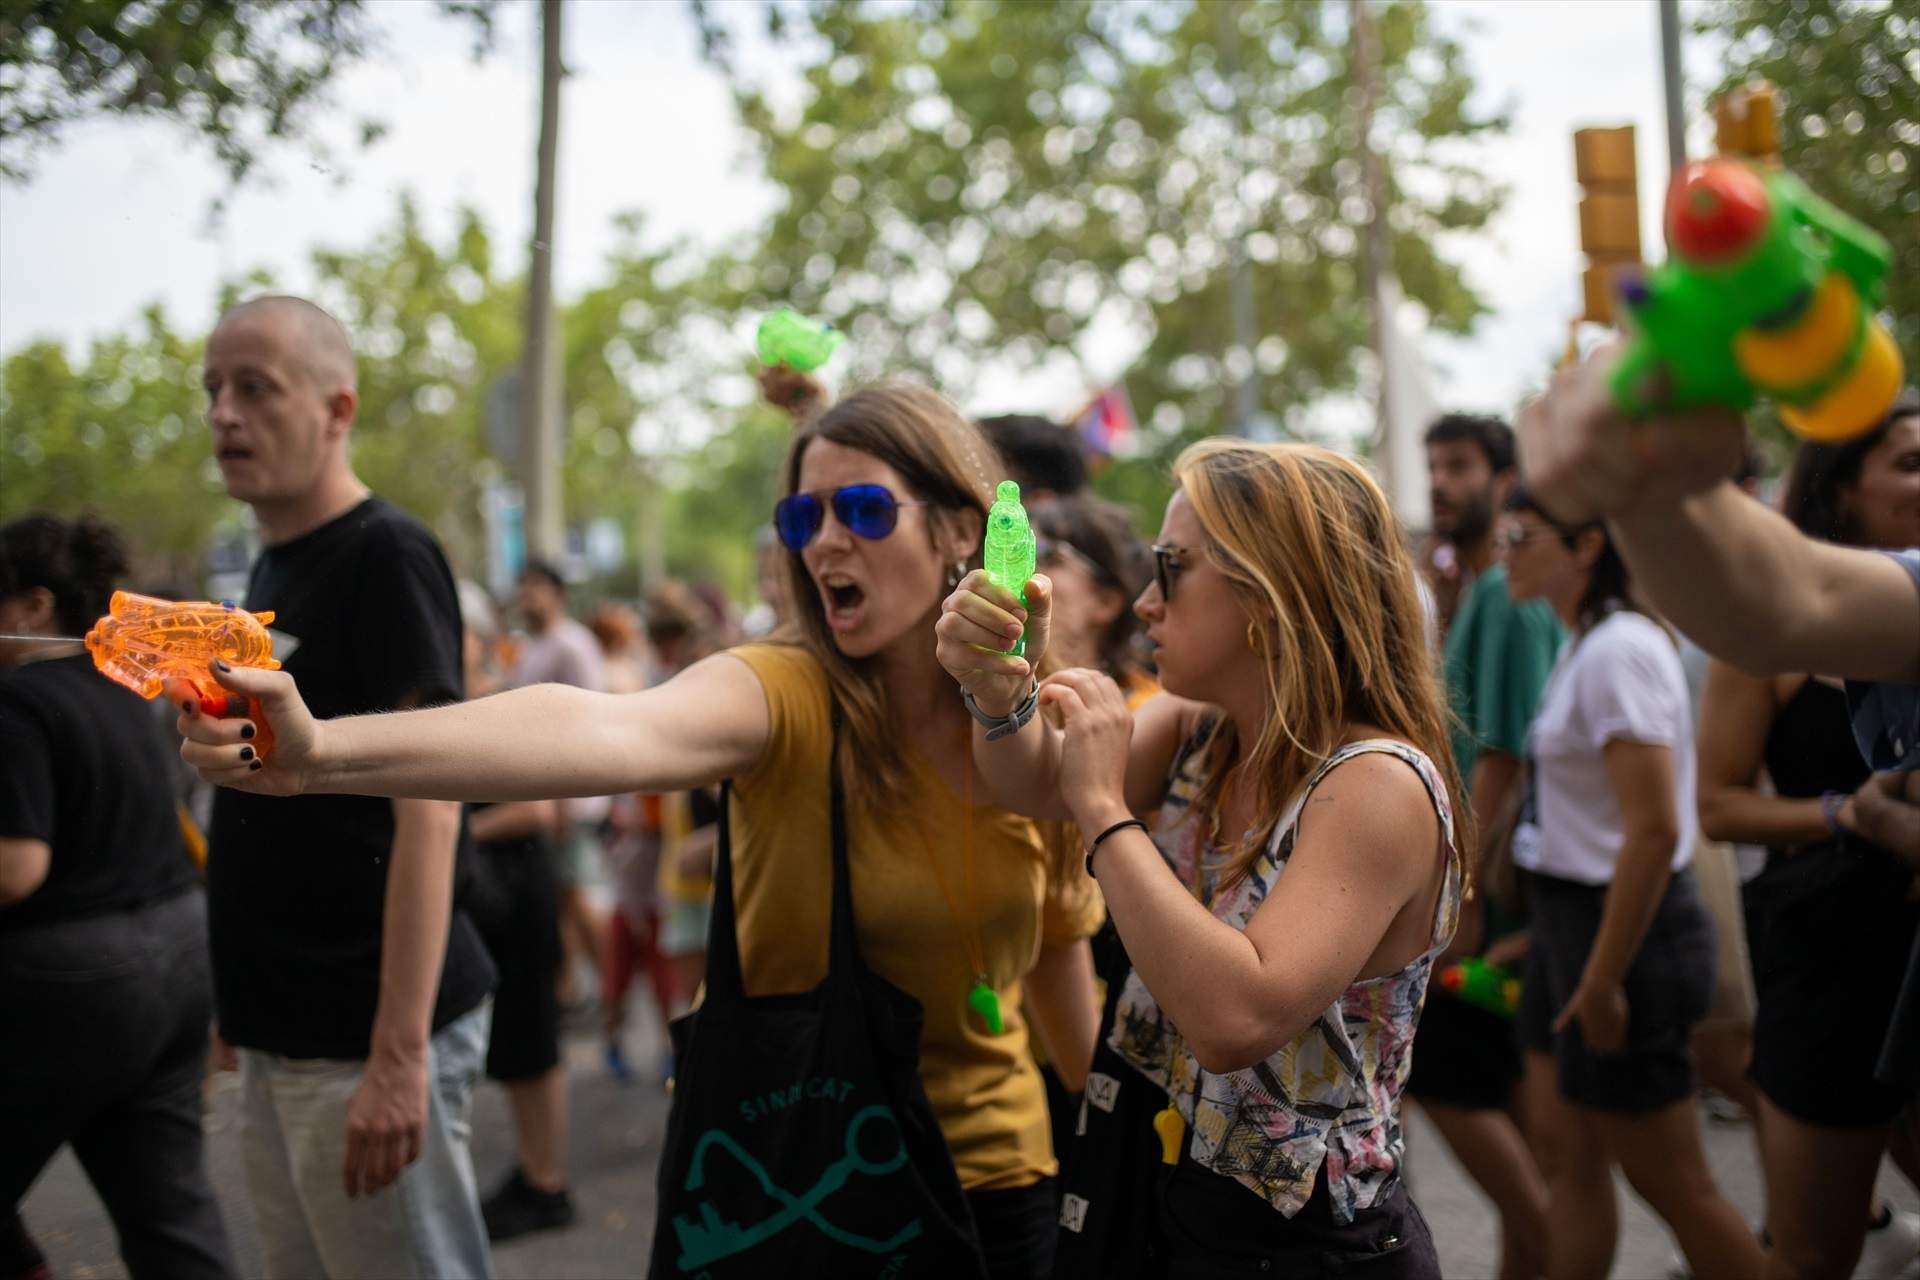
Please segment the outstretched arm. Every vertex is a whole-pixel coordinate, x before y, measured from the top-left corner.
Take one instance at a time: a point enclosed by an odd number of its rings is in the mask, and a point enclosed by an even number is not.
[[[1744,425],[1736,413],[1706,410],[1633,421],[1616,409],[1607,382],[1619,352],[1611,348],[1556,376],[1549,392],[1523,410],[1520,427],[1522,465],[1533,494],[1557,520],[1570,526],[1607,518],[1638,586],[1663,614],[1709,652],[1749,672],[1822,671],[1857,680],[1920,681],[1920,595],[1905,570],[1884,555],[1810,541],[1781,516],[1744,496],[1727,480],[1744,446]]]
[[[761,683],[745,661],[720,653],[650,690],[624,695],[601,694],[564,686],[541,685],[432,709],[315,721],[301,700],[292,678],[285,673],[215,666],[212,674],[225,688],[259,699],[277,737],[270,760],[254,758],[249,722],[200,715],[189,688],[168,690],[181,706],[182,756],[210,782],[265,794],[328,792],[449,800],[521,800],[680,790],[719,781],[754,764],[770,736],[768,710]]]
[[[1672,506],[1652,505],[1627,512],[1612,521],[1618,542],[1647,596],[1672,622],[1709,652],[1754,675],[1815,669],[1862,681],[1920,682],[1920,595],[1911,576],[1893,559],[1882,554],[1810,540],[1777,513],[1724,484]]]

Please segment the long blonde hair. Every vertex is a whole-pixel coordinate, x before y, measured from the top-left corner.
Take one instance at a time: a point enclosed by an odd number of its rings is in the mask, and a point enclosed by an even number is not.
[[[978,513],[983,528],[1001,463],[981,432],[938,393],[912,384],[888,384],[855,391],[795,432],[784,469],[786,495],[797,492],[803,455],[813,440],[825,440],[863,452],[889,465],[913,492],[899,496],[928,502],[928,537],[937,536],[940,524],[970,510]],[[894,735],[892,710],[877,656],[850,659],[836,645],[818,593],[799,553],[789,551],[785,560],[800,643],[821,663],[842,716],[838,762],[843,783],[851,800],[878,813],[909,802],[908,772]],[[978,548],[966,560],[967,567],[978,565]],[[929,611],[939,604],[937,596],[925,602]]]
[[[1443,685],[1428,638],[1413,563],[1383,492],[1359,463],[1319,446],[1208,439],[1187,448],[1175,463],[1174,474],[1207,536],[1206,555],[1223,573],[1250,620],[1247,643],[1261,657],[1270,711],[1258,738],[1242,752],[1232,721],[1219,717],[1197,756],[1200,784],[1193,811],[1218,818],[1228,770],[1238,758],[1255,789],[1256,821],[1234,852],[1226,882],[1245,876],[1309,776],[1339,748],[1345,724],[1359,720],[1406,739],[1431,757],[1448,786],[1460,850],[1470,848],[1470,814],[1450,752]]]

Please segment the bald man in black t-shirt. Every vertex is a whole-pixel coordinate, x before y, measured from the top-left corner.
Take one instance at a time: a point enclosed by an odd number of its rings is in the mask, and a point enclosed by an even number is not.
[[[493,967],[454,894],[457,857],[466,837],[458,803],[335,796],[274,799],[220,790],[209,831],[209,904],[219,1031],[242,1052],[247,1175],[268,1270],[275,1275],[488,1276],[491,1265],[465,1133],[470,1093],[484,1058]],[[454,582],[441,550],[421,523],[371,494],[353,473],[346,446],[359,407],[351,347],[342,326],[318,307],[296,298],[266,296],[229,309],[207,342],[204,374],[213,447],[228,493],[252,507],[264,547],[250,574],[246,608],[274,611],[275,655],[326,715],[344,715],[461,699],[461,632]],[[192,714],[190,691],[171,693]]]

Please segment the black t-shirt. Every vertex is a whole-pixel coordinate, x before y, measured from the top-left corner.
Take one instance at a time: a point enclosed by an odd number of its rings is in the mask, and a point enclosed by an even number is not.
[[[146,701],[98,673],[86,654],[29,662],[0,677],[0,837],[43,841],[50,847],[50,868],[41,888],[16,905],[0,908],[0,937],[48,922],[100,915],[177,895],[192,884],[195,876],[184,845],[172,791],[169,748]]]
[[[394,824],[392,800],[330,794],[275,799],[222,789],[216,797],[209,837],[209,913],[219,1025],[224,1038],[238,1045],[305,1059],[366,1057],[378,1000],[383,918]],[[371,498],[309,534],[263,551],[251,573],[246,608],[274,611],[275,653],[316,718],[328,718],[456,701],[462,697],[461,627],[454,581],[439,547],[421,523],[378,498]],[[494,967],[456,896],[432,1025],[435,1031],[476,1006],[492,988]],[[463,826],[460,859],[469,853]]]

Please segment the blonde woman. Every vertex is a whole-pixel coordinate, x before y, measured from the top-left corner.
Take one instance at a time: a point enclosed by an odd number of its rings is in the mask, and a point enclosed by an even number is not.
[[[1331,1273],[1366,1264],[1375,1276],[1437,1277],[1432,1240],[1403,1183],[1399,1099],[1433,958],[1452,936],[1462,891],[1457,781],[1448,763],[1444,705],[1410,562],[1382,492],[1357,464],[1319,447],[1217,440],[1194,445],[1179,458],[1150,585],[1137,601],[1166,693],[1132,713],[1107,675],[1070,669],[1038,682],[1037,702],[1059,712],[992,741],[976,733],[976,757],[1001,803],[1037,817],[1071,818],[1090,839],[1086,854],[1131,960],[1132,974],[1111,992],[1065,1186],[1061,1274]],[[1013,601],[973,574],[949,598],[939,628],[941,661],[986,715],[1002,715],[1034,694],[1030,662],[1002,656]],[[1043,655],[1049,631],[1047,583],[1033,583],[1027,660]],[[1152,837],[1138,819],[1158,813]]]
[[[474,800],[680,791],[731,779],[732,881],[747,994],[802,993],[820,983],[828,967],[830,765],[845,786],[847,842],[856,940],[866,967],[923,1005],[919,1073],[994,1277],[1043,1277],[1052,1269],[1055,1165],[1040,1078],[1026,1046],[1031,1015],[1071,1088],[1084,1079],[1096,1015],[1087,938],[1100,923],[1100,903],[1076,866],[1048,860],[1033,822],[996,807],[965,805],[973,786],[968,714],[933,656],[939,608],[977,550],[999,465],[976,428],[927,389],[895,385],[856,392],[807,422],[793,437],[775,517],[799,623],[797,642],[748,645],[703,660],[654,688],[620,697],[545,685],[433,710],[315,722],[300,700],[291,672],[219,671],[219,679],[262,699],[279,741],[270,761],[251,760],[238,722],[184,715],[185,754],[211,782],[282,795],[329,791]],[[995,1029],[977,1011],[982,986],[1005,1021]],[[874,1179],[854,1179],[840,1196],[862,1195]]]

